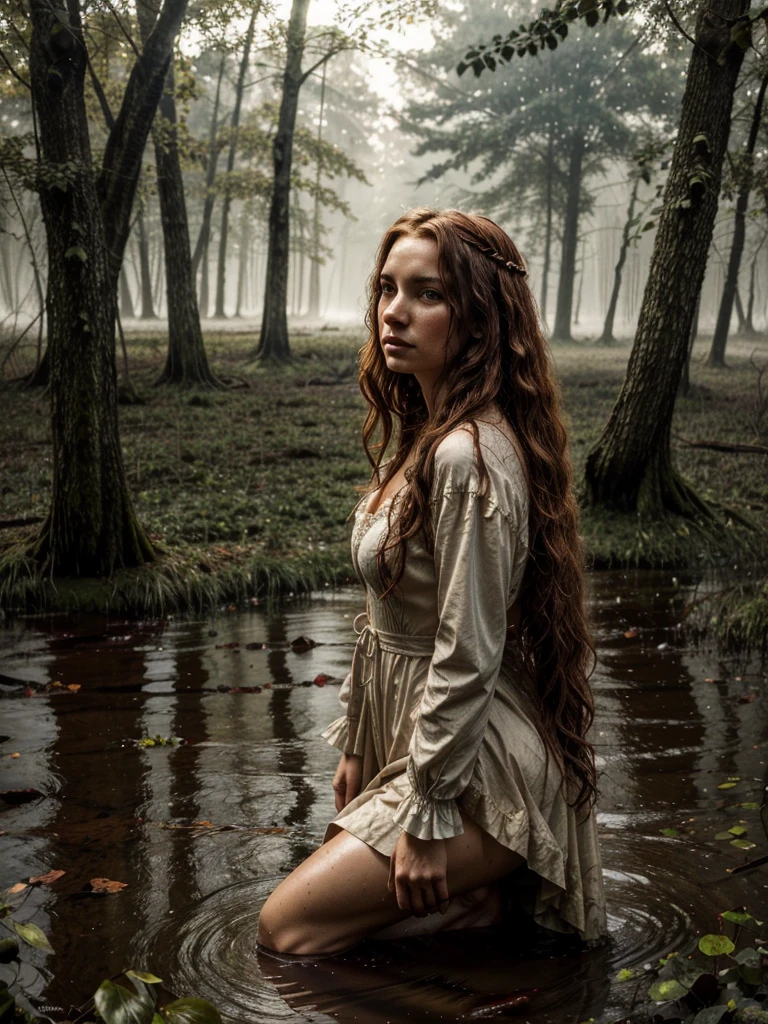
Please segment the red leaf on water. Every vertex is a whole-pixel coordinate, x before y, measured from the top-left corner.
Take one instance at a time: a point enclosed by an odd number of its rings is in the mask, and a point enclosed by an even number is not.
[[[53,883],[63,876],[66,872],[62,870],[52,870],[39,876],[29,878],[29,884],[42,884],[49,885]]]
[[[94,878],[89,881],[93,891],[103,893],[116,893],[127,887],[127,883],[111,880],[104,878]]]
[[[330,677],[326,674],[321,673],[316,676],[313,681],[315,685],[321,687],[325,686],[328,681]]]

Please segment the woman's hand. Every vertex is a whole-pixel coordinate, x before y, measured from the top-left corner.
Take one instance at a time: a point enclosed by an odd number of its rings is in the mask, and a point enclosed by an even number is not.
[[[335,797],[335,807],[337,812],[342,810],[347,804],[357,796],[360,791],[362,772],[362,757],[358,755],[351,755],[343,754],[340,761],[332,783]]]
[[[422,917],[437,911],[444,914],[449,907],[449,896],[446,877],[447,863],[447,854],[445,841],[441,839],[422,840],[403,831],[390,860],[389,891],[396,893],[398,906],[401,910],[408,911],[416,917]]]

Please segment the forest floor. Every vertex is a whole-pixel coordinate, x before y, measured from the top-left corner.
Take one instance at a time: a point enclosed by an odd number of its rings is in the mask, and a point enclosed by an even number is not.
[[[228,328],[206,336],[209,356],[214,371],[249,384],[224,391],[182,391],[152,386],[163,364],[166,340],[161,329],[129,332],[128,347],[132,382],[146,404],[121,406],[121,437],[128,480],[139,516],[153,539],[166,553],[166,587],[156,586],[141,570],[110,590],[112,607],[140,605],[146,613],[168,610],[173,606],[245,601],[255,597],[298,592],[352,580],[348,517],[369,474],[360,439],[365,407],[357,388],[356,353],[364,337],[351,331],[294,332],[292,364],[265,369],[251,359],[257,335]],[[758,423],[758,373],[749,361],[752,352],[759,367],[768,363],[768,340],[729,340],[728,370],[715,371],[703,366],[709,343],[702,337],[694,348],[689,395],[678,400],[673,429],[675,465],[705,499],[721,502],[768,528],[768,456],[688,447],[684,440],[766,444],[767,415]],[[635,517],[597,517],[585,510],[580,523],[587,551],[595,568],[618,565],[681,568],[764,561],[766,548],[736,526],[724,547],[708,540],[683,520],[643,523]],[[29,536],[48,509],[51,480],[51,447],[48,403],[39,393],[5,390],[0,428],[0,552]],[[585,456],[608,418],[623,378],[630,349],[629,342],[607,349],[584,343],[554,347],[578,490]],[[103,588],[92,593],[81,586],[68,599],[61,587],[45,604],[92,603],[103,599]],[[8,525],[23,519],[30,525]]]

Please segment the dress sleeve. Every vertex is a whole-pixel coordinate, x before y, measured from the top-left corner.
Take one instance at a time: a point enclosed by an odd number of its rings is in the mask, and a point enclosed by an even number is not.
[[[436,453],[433,492],[434,551],[438,619],[436,643],[409,751],[407,771],[408,791],[394,819],[408,833],[422,839],[449,838],[464,832],[457,801],[470,781],[487,724],[506,639],[506,611],[521,576],[521,547],[527,548],[527,494],[518,474],[508,479],[502,505],[496,488],[480,494],[471,437],[463,430],[466,439],[457,444],[442,443]]]
[[[354,735],[350,739],[349,703],[352,687],[352,674],[348,673],[341,686],[338,696],[344,712],[341,716],[330,723],[320,735],[330,744],[344,753],[351,752],[350,744],[354,745]]]

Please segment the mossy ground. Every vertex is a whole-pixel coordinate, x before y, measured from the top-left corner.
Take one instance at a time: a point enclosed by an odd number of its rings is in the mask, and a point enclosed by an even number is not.
[[[158,565],[119,574],[107,581],[41,581],[21,558],[7,556],[34,531],[34,526],[1,528],[0,551],[6,550],[4,607],[96,607],[147,614],[304,590],[351,579],[348,516],[369,473],[359,438],[365,410],[356,385],[356,354],[364,335],[349,330],[293,334],[293,363],[268,369],[251,360],[256,334],[231,330],[207,335],[208,354],[216,372],[248,382],[249,387],[220,391],[181,391],[151,386],[163,363],[165,338],[161,330],[130,333],[128,343],[133,384],[147,404],[121,407],[121,437],[128,480],[140,518],[165,554]],[[681,519],[641,522],[635,517],[597,515],[585,510],[581,528],[593,565],[696,566],[765,560],[766,540],[736,524],[708,538]],[[673,431],[675,436],[724,442],[755,442],[756,373],[748,359],[754,349],[760,366],[768,359],[768,344],[731,340],[728,371],[713,371],[702,365],[709,345],[703,338],[694,349],[691,392],[678,400]],[[48,402],[38,393],[4,390],[0,432],[0,521],[45,516],[52,478]],[[554,347],[570,434],[577,488],[586,454],[605,423],[620,387],[630,349],[629,344],[607,349],[585,344]],[[675,444],[676,466],[704,498],[722,503],[768,528],[768,457],[694,449]]]

